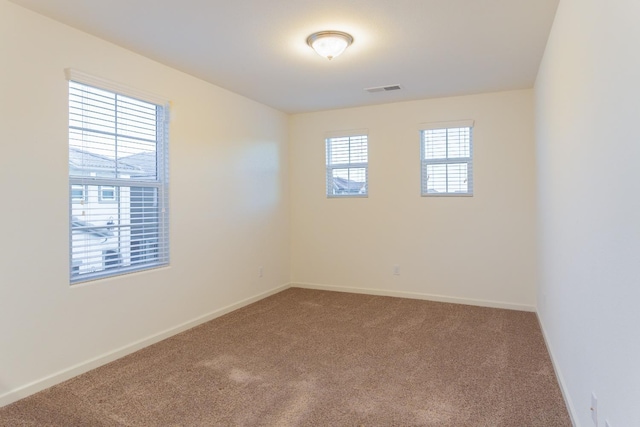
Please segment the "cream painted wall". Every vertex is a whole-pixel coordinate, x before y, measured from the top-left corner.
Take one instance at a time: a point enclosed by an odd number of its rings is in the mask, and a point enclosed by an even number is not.
[[[282,113],[25,10],[5,0],[0,0],[0,90],[0,140],[3,148],[0,158],[0,192],[3,202],[0,217],[3,229],[0,246],[0,405],[16,399],[142,345],[198,321],[279,288],[289,282],[288,117]],[[170,135],[171,267],[70,287],[68,273],[68,225],[67,84],[63,71],[67,66],[168,98],[172,101]],[[264,266],[264,278],[258,278],[259,267]]]
[[[535,302],[535,210],[533,120],[533,91],[525,90],[461,97],[416,101],[294,115],[290,123],[290,161],[292,221],[292,282],[308,286],[397,295],[533,310]],[[474,119],[474,197],[420,197],[419,123],[462,120]],[[369,198],[327,199],[325,195],[325,132],[368,128],[369,142]],[[394,263],[400,266],[400,276],[392,275]]]
[[[640,311],[637,304],[640,299],[640,200],[637,196],[640,181],[638,124],[640,120],[640,25],[640,3],[636,0],[561,0],[535,87],[535,102],[538,175],[540,279],[538,294],[539,314],[576,426],[592,426],[590,407],[592,391],[598,396],[599,427],[608,419],[611,427],[640,426]]]

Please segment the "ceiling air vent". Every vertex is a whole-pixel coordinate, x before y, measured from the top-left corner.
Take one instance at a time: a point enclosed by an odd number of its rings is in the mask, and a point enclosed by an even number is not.
[[[384,86],[365,88],[364,90],[370,93],[372,93],[390,91],[400,90],[402,86],[398,85],[387,85],[389,86]]]

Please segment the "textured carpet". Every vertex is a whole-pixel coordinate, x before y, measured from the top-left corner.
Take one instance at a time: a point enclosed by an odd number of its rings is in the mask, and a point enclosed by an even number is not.
[[[438,426],[571,426],[568,414],[534,313],[440,303],[417,300],[292,288],[202,325],[0,409],[0,426]]]

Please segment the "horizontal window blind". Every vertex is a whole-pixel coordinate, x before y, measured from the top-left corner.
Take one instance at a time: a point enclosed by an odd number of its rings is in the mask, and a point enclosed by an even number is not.
[[[169,263],[168,170],[168,130],[167,107],[74,81],[69,81],[69,179],[70,201],[70,269],[71,283],[75,283],[165,265]]]
[[[357,196],[367,196],[368,192],[368,139],[367,135],[335,137],[326,139],[326,164],[327,168],[326,183],[327,196],[332,197]]]
[[[440,195],[473,195],[472,140],[472,127],[459,127],[457,128],[425,129],[421,131],[421,192],[423,196]]]

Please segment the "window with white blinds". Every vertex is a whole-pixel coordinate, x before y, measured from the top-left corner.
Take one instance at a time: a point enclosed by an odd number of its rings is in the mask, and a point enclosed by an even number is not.
[[[455,196],[473,196],[472,137],[472,125],[457,127],[445,127],[421,130],[421,195],[426,196],[438,196],[442,195]]]
[[[69,146],[70,272],[71,284],[166,265],[169,261],[168,174],[168,130],[167,107],[69,79]]]
[[[332,137],[326,139],[326,191],[328,197],[366,197],[368,193],[368,139],[367,135],[357,135],[355,136]]]

